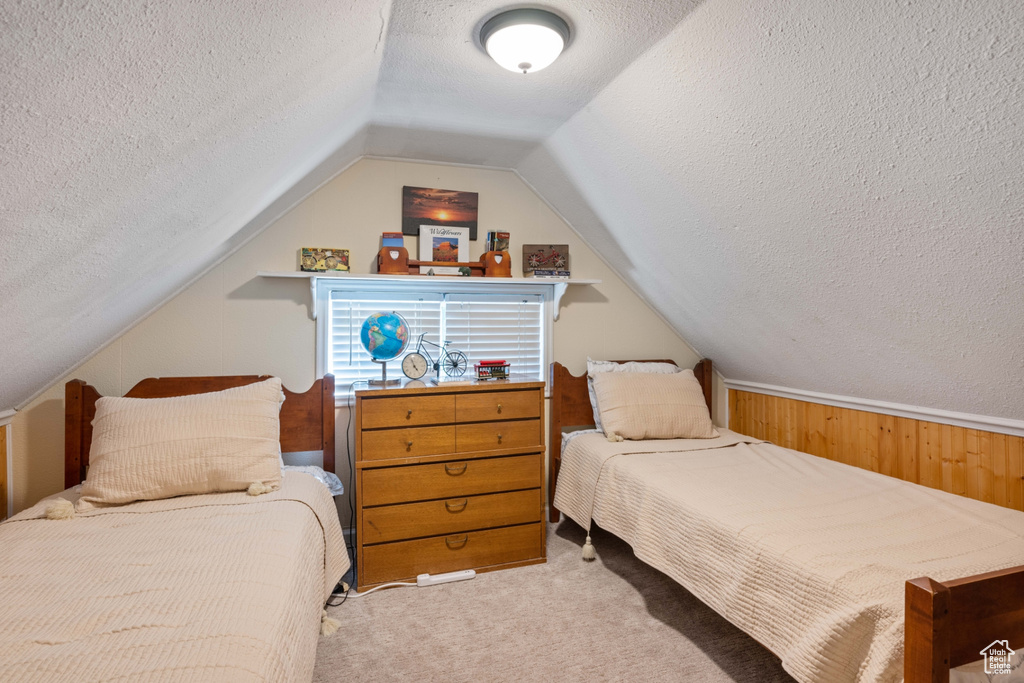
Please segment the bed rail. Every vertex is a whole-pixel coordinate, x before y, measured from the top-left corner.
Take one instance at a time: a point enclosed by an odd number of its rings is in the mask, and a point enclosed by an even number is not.
[[[905,589],[905,654],[904,671],[905,683],[949,683],[950,669],[981,659],[983,650],[996,641],[1008,641],[1011,647],[1024,648],[1024,566],[942,582],[925,577],[907,581]]]

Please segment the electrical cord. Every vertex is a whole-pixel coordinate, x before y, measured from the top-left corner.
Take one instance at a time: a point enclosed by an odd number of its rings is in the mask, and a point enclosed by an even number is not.
[[[354,578],[356,565],[355,530],[355,488],[354,483],[355,479],[354,454],[350,444],[350,432],[354,420],[352,400],[355,386],[361,384],[368,384],[368,380],[357,380],[347,385],[345,392],[346,400],[346,407],[348,411],[348,419],[346,423],[345,440],[346,457],[349,467],[348,487],[347,491],[350,514],[348,526],[348,533],[345,542]],[[343,596],[340,602],[332,603],[328,601],[326,606],[335,607],[345,603],[350,595],[351,590],[348,584],[339,581],[344,590],[332,593],[332,597]],[[358,594],[350,596],[355,598]]]
[[[417,586],[418,584],[414,582],[393,582],[383,584],[362,592],[352,594],[350,590],[345,592],[346,599],[354,599],[362,597],[382,588],[401,586]]]
[[[327,601],[325,606],[332,607],[336,607],[342,605],[347,601],[350,592],[350,588],[346,582],[339,582],[339,585],[344,587],[342,591],[333,592]],[[338,602],[331,603],[330,599],[338,596],[340,595],[342,599]]]

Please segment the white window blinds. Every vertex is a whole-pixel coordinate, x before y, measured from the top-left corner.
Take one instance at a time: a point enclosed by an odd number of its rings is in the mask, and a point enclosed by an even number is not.
[[[355,291],[340,288],[329,291],[323,360],[325,371],[335,375],[338,397],[346,396],[355,382],[381,378],[380,364],[372,362],[360,339],[362,324],[371,313],[393,310],[402,315],[409,324],[411,335],[406,354],[415,350],[420,335],[426,333],[426,340],[440,345],[446,340],[451,342],[449,349],[462,351],[468,358],[467,377],[473,374],[473,364],[483,360],[507,360],[513,374],[543,381],[547,359],[544,295],[535,293],[511,294],[432,291]],[[388,362],[388,378],[402,378],[401,361],[405,354]],[[437,361],[439,349],[426,344],[427,355]],[[424,379],[436,376],[432,367]]]
[[[360,336],[363,323],[371,313],[386,311],[396,311],[406,319],[412,334],[408,351],[415,350],[415,344],[419,334],[426,333],[429,339],[437,340],[441,330],[443,296],[439,293],[415,294],[396,292],[354,292],[332,291],[330,295],[328,334],[327,372],[335,375],[336,395],[347,395],[349,385],[361,380],[379,379],[381,375],[381,365],[373,362],[362,344]],[[394,378],[402,376],[401,357],[388,362],[388,376]]]
[[[446,297],[444,308],[445,338],[452,342],[451,346],[460,350],[468,356],[470,366],[482,360],[508,360],[511,372],[543,380],[542,362],[543,340],[543,298],[539,295],[518,295],[452,294]]]

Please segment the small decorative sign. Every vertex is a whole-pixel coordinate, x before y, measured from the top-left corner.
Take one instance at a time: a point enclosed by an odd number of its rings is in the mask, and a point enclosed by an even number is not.
[[[561,271],[568,270],[569,245],[548,245],[526,244],[523,248],[523,274],[529,274],[535,270],[554,270]]]
[[[349,249],[322,248],[301,247],[300,266],[301,271],[308,272],[349,271]]]

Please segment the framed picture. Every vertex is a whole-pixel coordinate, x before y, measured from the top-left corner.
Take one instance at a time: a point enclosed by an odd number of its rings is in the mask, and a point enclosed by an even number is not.
[[[426,261],[453,263],[469,261],[469,227],[453,227],[430,225],[421,225],[419,229],[419,261]],[[434,273],[438,275],[460,275],[459,267],[454,265],[450,267],[440,266],[433,266]]]
[[[478,193],[404,186],[403,191],[402,231],[406,235],[420,235],[420,226],[427,225],[443,226],[453,228],[468,228],[468,240],[477,240]]]
[[[548,245],[526,244],[523,248],[523,272],[527,274],[537,270],[552,270],[563,271],[568,270],[569,245]]]

